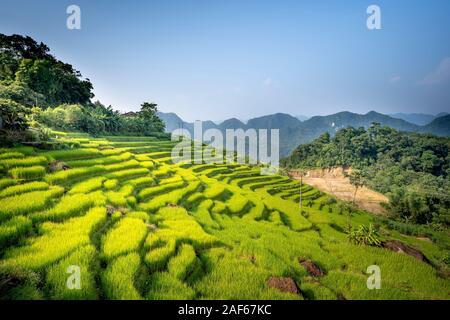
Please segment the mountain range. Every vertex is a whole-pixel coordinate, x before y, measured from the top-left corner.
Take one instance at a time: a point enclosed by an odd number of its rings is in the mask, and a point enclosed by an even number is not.
[[[250,119],[245,123],[236,118],[231,118],[217,124],[212,121],[203,121],[203,131],[211,128],[220,129],[223,133],[227,129],[237,129],[241,128],[245,130],[250,128],[257,129],[280,129],[280,156],[284,157],[290,154],[290,152],[300,144],[306,143],[310,142],[325,132],[329,132],[332,136],[338,130],[349,126],[356,127],[368,127],[374,122],[402,131],[434,134],[441,136],[450,136],[450,114],[443,114],[439,117],[434,116],[428,124],[422,125],[415,124],[399,118],[372,111],[365,114],[359,114],[346,111],[326,116],[314,116],[302,122],[296,117],[283,113],[278,113]],[[170,132],[181,127],[193,134],[193,123],[183,121],[179,116],[174,113],[169,113],[159,112],[158,115],[166,123],[166,131]]]
[[[390,116],[394,118],[402,119],[408,122],[421,126],[426,125],[430,123],[435,119],[449,114],[445,112],[438,113],[440,114],[435,115],[419,113],[401,113],[387,114]]]

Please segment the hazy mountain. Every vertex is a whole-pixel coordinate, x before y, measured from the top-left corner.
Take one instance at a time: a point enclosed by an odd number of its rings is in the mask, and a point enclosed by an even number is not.
[[[430,123],[435,119],[442,116],[447,115],[447,113],[441,113],[435,116],[430,114],[416,113],[395,113],[393,114],[389,114],[389,116],[407,121],[414,124],[422,126],[426,125]]]
[[[295,115],[295,116],[298,120],[303,121],[308,120],[310,117],[303,115]]]
[[[450,116],[448,113],[447,115],[434,119],[431,123],[423,127],[422,132],[427,132],[442,136],[450,136]]]
[[[242,121],[236,118],[232,118],[222,122],[222,123],[218,125],[218,128],[223,130],[230,129],[234,129],[245,128],[246,126]]]
[[[429,133],[446,136],[450,135],[450,116],[446,116],[435,119],[429,124],[425,126],[420,126],[407,121],[372,111],[366,114],[358,114],[345,111],[330,115],[324,116],[316,116],[304,121],[300,121],[299,119],[288,114],[278,113],[255,118],[248,120],[247,124],[236,118],[229,119],[219,124],[209,121],[203,121],[203,129],[216,128],[220,130],[224,133],[226,129],[237,129],[241,128],[245,130],[250,128],[257,129],[279,129],[280,141],[280,155],[283,157],[289,155],[292,150],[301,144],[310,142],[324,132],[328,132],[332,135],[338,130],[350,126],[368,128],[374,121],[401,131]],[[163,119],[166,124],[166,131],[170,132],[175,129],[179,128],[182,124],[184,128],[193,133],[193,123],[185,122],[174,113],[164,113],[160,112],[159,116]]]

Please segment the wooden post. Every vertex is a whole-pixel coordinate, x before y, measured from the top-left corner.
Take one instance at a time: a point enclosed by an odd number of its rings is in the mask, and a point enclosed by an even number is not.
[[[303,211],[302,208],[302,195],[303,179],[303,173],[304,172],[300,171],[300,199],[299,203],[300,207],[300,211],[301,215]]]

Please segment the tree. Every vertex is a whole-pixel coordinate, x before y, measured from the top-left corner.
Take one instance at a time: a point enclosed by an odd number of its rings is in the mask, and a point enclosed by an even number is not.
[[[162,132],[164,129],[164,123],[157,115],[157,104],[153,103],[144,102],[141,106],[141,109],[139,113],[138,112],[138,117],[145,121],[145,125],[147,133],[148,132]]]
[[[366,185],[366,183],[367,183],[365,170],[359,169],[353,169],[350,174],[347,174],[351,184],[354,186],[355,190],[353,196],[353,198],[352,203],[355,204],[356,196],[358,190]]]
[[[31,110],[11,100],[3,99],[0,98],[0,129],[4,130],[19,131],[25,131],[28,127],[26,116],[31,113]]]
[[[0,79],[7,85],[15,84],[27,87],[33,91],[44,96],[45,100],[45,105],[39,105],[42,107],[55,106],[66,103],[71,104],[87,104],[93,96],[92,90],[93,86],[89,79],[82,79],[82,75],[69,64],[61,62],[49,53],[49,48],[43,43],[39,44],[31,38],[18,35],[7,36],[0,33]]]

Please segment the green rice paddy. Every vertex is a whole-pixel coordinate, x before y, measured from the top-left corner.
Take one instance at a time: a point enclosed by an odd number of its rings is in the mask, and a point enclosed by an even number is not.
[[[257,167],[234,164],[172,164],[169,153],[174,142],[142,137],[77,137],[67,133],[63,139],[76,141],[81,148],[67,150],[45,151],[24,147],[0,150],[0,281],[0,298],[5,299],[357,299],[450,299],[449,269],[442,265],[442,257],[448,256],[449,243],[437,244],[382,228],[382,239],[396,238],[422,251],[430,262],[420,261],[408,255],[382,248],[357,245],[349,242],[345,231],[349,223],[354,226],[367,225],[373,222],[373,215],[362,211],[342,212],[339,201],[327,201],[329,196],[313,188],[281,176],[261,176]],[[289,277],[295,281],[300,294],[284,292],[267,284],[270,277]],[[379,265],[381,272],[381,290],[369,290],[366,285],[369,265]],[[80,267],[81,289],[67,287],[68,266]],[[299,260],[308,258],[323,270],[324,276],[313,277]],[[302,187],[304,205],[302,214],[297,200]]]

